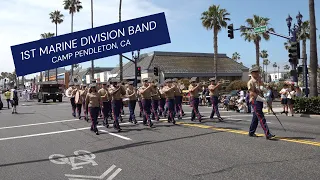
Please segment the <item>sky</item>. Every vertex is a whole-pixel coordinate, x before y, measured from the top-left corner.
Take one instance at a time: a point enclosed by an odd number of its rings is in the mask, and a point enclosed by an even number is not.
[[[252,18],[254,14],[264,17],[270,18],[270,23],[269,27],[273,27],[278,34],[288,35],[288,28],[286,22],[289,13],[293,19],[293,23],[296,23],[296,16],[300,10],[304,20],[309,20],[309,11],[308,0],[123,0],[122,19],[127,20],[136,18],[161,12],[165,12],[172,42],[168,44],[141,50],[141,53],[147,53],[155,51],[192,52],[213,53],[213,32],[204,28],[201,23],[200,17],[202,12],[207,10],[210,5],[219,5],[231,14],[229,24],[233,23],[235,28],[245,25],[246,18]],[[0,72],[11,72],[15,69],[11,53],[10,46],[24,43],[40,39],[40,34],[47,32],[55,32],[55,26],[49,18],[49,13],[55,10],[60,10],[64,15],[64,22],[58,26],[58,35],[69,33],[71,30],[71,17],[67,10],[63,10],[63,0],[0,0]],[[240,35],[239,31],[234,32],[234,39],[230,40],[227,36],[227,29],[223,29],[218,35],[218,53],[227,54],[230,58],[234,52],[239,52],[241,56],[241,62],[248,67],[255,63],[255,45],[251,42],[246,42]],[[118,13],[119,0],[94,0],[94,26],[100,26],[118,22]],[[288,64],[288,54],[283,45],[286,39],[272,35],[269,41],[262,40],[260,44],[260,50],[267,50],[269,54],[269,59],[271,63],[267,69],[273,73],[272,63],[276,62],[282,69],[285,64]],[[78,31],[91,28],[90,0],[81,0],[84,9],[74,15],[74,31]],[[95,60],[95,66],[106,67],[116,67],[119,63],[119,56],[114,56]],[[318,26],[320,11],[320,2],[315,0],[316,20]],[[81,63],[81,67],[90,67],[90,62]],[[307,54],[309,54],[309,42],[307,42]],[[319,38],[318,38],[318,50],[320,49]],[[317,31],[317,38],[319,35],[319,31]],[[26,77],[31,77],[35,75],[30,75]]]

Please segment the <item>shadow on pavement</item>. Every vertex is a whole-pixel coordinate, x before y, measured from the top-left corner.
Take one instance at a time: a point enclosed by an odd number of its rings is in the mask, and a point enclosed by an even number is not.
[[[93,154],[98,153],[96,154],[103,153],[113,151],[126,149],[136,147],[154,144],[160,143],[173,141],[178,140],[185,139],[202,136],[218,133],[221,133],[219,132],[209,132],[211,133],[206,133],[194,135],[192,136],[188,136],[177,138],[170,139],[158,141],[145,141],[134,143],[124,145],[101,150],[96,151],[92,152]],[[18,165],[34,163],[41,162],[45,162],[50,160],[47,158],[45,159],[35,160],[19,162],[3,164],[0,164],[0,167],[4,167]],[[76,157],[75,155],[74,155],[70,155],[63,158]],[[56,160],[61,158],[58,157],[56,158],[51,158]],[[84,154],[81,155],[85,155],[85,152]],[[86,154],[89,155],[91,154]]]
[[[28,112],[22,113],[18,112],[17,115],[24,115],[31,114],[35,114],[35,112]]]

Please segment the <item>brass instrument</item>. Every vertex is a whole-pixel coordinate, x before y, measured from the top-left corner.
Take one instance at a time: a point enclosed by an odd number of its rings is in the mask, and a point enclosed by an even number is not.
[[[185,89],[185,85],[183,84],[180,85],[180,90],[184,90]]]

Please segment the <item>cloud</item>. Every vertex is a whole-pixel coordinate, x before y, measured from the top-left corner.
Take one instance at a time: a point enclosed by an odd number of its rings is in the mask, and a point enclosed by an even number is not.
[[[0,72],[5,71],[14,71],[14,65],[11,53],[10,46],[40,39],[40,34],[47,32],[55,32],[55,25],[49,20],[49,13],[55,10],[59,10],[65,15],[64,22],[58,26],[58,34],[70,33],[71,29],[71,17],[68,13],[68,11],[63,9],[63,0],[11,0],[5,1],[1,0],[0,3],[0,50],[1,57],[0,62]],[[155,13],[163,12],[172,17],[179,17],[175,15],[168,9],[159,6],[150,0],[123,0],[122,15],[122,20],[126,20],[148,15]],[[116,22],[118,22],[119,8],[119,0],[94,0],[94,26],[99,26]],[[74,15],[74,31],[76,31],[91,28],[91,11],[90,0],[82,0],[83,9]],[[173,24],[171,19],[167,23]]]

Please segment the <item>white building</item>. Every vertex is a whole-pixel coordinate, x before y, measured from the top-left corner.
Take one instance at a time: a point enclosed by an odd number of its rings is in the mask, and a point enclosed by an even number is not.
[[[280,72],[278,73],[270,73],[269,72],[268,77],[270,76],[271,78],[271,82],[278,82],[281,78],[281,80],[285,80],[290,78],[290,74],[289,76],[288,72]]]

